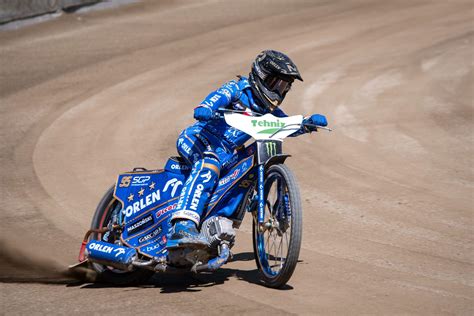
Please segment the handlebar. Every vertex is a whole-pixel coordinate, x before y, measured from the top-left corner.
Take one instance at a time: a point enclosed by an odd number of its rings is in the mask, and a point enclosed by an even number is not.
[[[250,112],[243,110],[236,110],[224,108],[218,108],[215,113],[221,113],[219,114],[230,113],[247,114],[251,114],[254,116],[262,116],[262,114],[255,112],[250,110]]]
[[[314,131],[318,131],[320,129],[330,132],[332,131],[332,129],[325,126],[315,125],[317,124],[306,123],[302,122],[301,124],[291,124],[296,126],[292,127],[288,125],[282,127],[271,135],[270,138],[277,134],[281,131],[284,130],[293,129],[297,130],[302,127],[307,127],[314,130]],[[215,120],[224,118],[224,114],[226,113],[251,114],[255,116],[262,116],[262,114],[251,111],[250,112],[242,110],[236,110],[224,108],[218,108],[212,115],[211,120]]]
[[[330,132],[332,131],[332,129],[325,126],[323,126],[307,123],[302,123],[302,126],[306,126],[308,127],[315,128],[316,132],[318,129],[322,129],[327,131]]]
[[[214,111],[212,115],[211,120],[215,120],[219,119],[224,118],[224,116],[221,112],[215,111]]]

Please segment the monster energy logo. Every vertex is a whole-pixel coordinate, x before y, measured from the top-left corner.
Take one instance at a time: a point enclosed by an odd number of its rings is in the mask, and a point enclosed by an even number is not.
[[[276,151],[277,151],[276,147],[276,143],[274,142],[265,142],[266,150],[268,156],[272,156],[276,155]]]
[[[272,134],[277,132],[282,129],[285,125],[285,123],[281,122],[277,119],[276,121],[268,121],[264,119],[265,120],[252,120],[251,122],[253,127],[265,127],[266,129],[259,131],[258,134]]]

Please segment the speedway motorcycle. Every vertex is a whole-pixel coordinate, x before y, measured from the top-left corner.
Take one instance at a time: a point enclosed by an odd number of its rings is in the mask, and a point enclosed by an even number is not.
[[[79,264],[86,264],[96,271],[100,281],[117,284],[142,283],[155,273],[169,273],[215,271],[229,260],[237,229],[248,212],[253,216],[253,245],[255,261],[264,284],[269,287],[277,288],[286,284],[295,270],[300,250],[302,234],[302,207],[298,185],[292,172],[284,163],[289,156],[282,151],[282,141],[304,125],[302,115],[279,118],[270,114],[250,116],[222,108],[219,113],[231,127],[244,132],[256,140],[249,146],[238,148],[229,163],[223,166],[217,186],[203,214],[199,232],[208,243],[204,249],[181,249],[168,252],[165,246],[171,232],[170,218],[191,168],[179,157],[170,157],[163,169],[151,170],[140,168],[119,175],[115,185],[108,190],[100,202],[93,217],[91,228],[85,235],[79,254]],[[320,126],[305,124],[314,129],[330,129]]]

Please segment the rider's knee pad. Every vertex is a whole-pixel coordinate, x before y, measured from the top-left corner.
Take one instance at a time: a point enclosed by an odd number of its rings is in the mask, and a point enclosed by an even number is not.
[[[213,153],[205,152],[204,154],[204,158],[202,162],[203,164],[202,168],[204,169],[208,169],[213,172],[216,177],[218,178],[220,173],[221,165],[220,161],[218,160],[216,155]]]
[[[193,169],[190,177],[192,182],[187,184],[194,188],[193,189],[200,185],[205,194],[211,194],[219,177],[221,164],[216,158],[205,155],[204,159],[200,160],[193,165]]]
[[[180,135],[177,141],[177,150],[181,157],[183,157],[189,164],[193,164],[204,158],[204,152],[206,149],[204,145],[193,135],[188,134],[186,129]]]

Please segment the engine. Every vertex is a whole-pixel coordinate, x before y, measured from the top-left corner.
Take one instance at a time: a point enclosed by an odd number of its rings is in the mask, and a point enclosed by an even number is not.
[[[229,245],[229,247],[232,247],[234,243],[236,234],[233,228],[233,221],[229,219],[222,217],[215,216],[217,217],[212,217],[204,221],[201,227],[201,233],[204,238],[208,241],[210,248],[217,248],[219,244],[223,241],[227,242]]]
[[[225,241],[226,245],[222,246],[228,251],[234,244],[236,233],[232,226],[233,225],[233,221],[223,217],[211,217],[203,222],[201,226],[201,235],[208,243],[209,248],[203,249],[189,249],[185,248],[172,251],[168,253],[169,262],[172,266],[181,267],[191,266],[199,262],[207,263],[210,258],[221,255],[222,248],[218,249],[220,244]],[[207,265],[205,263],[206,269],[208,269]]]

